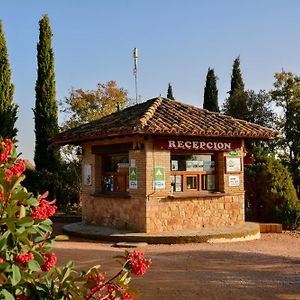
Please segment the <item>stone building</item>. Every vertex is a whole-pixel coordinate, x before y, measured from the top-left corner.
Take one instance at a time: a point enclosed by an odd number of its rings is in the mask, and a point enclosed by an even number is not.
[[[276,137],[276,132],[269,128],[198,108],[180,102],[158,97],[128,108],[100,119],[61,133],[53,141],[59,145],[72,144],[81,146],[83,150],[82,161],[82,196],[83,200],[82,217],[84,223],[110,227],[128,229],[138,232],[152,233],[185,229],[196,229],[210,227],[230,226],[243,223],[245,219],[244,206],[244,175],[245,140],[267,140]]]

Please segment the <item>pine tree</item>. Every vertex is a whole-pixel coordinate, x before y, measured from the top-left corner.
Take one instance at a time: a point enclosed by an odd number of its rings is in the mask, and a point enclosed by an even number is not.
[[[0,130],[0,136],[3,138],[7,138],[14,139],[17,134],[17,130],[15,126],[15,123],[17,119],[17,113],[18,107],[13,101],[14,85],[10,82],[11,78],[11,71],[9,63],[6,42],[3,30],[2,29],[2,22],[0,19],[0,119],[1,123]]]
[[[58,147],[51,144],[50,139],[58,133],[58,109],[56,99],[54,63],[54,55],[51,43],[52,38],[52,34],[50,26],[50,22],[48,16],[44,16],[39,23],[39,41],[37,45],[37,64],[38,64],[36,85],[35,89],[36,93],[36,99],[34,112],[35,118],[35,132],[36,136],[35,153],[34,161],[35,161],[37,171],[44,169],[50,171],[55,171],[58,166],[60,160],[60,156]]]
[[[241,71],[240,68],[240,59],[238,56],[234,61],[232,70],[231,81],[231,88],[229,92],[229,94],[231,97],[234,93],[239,92],[244,92],[244,84]]]
[[[204,90],[204,99],[203,108],[214,112],[219,112],[218,99],[217,79],[215,75],[214,70],[209,68],[207,74],[206,80],[206,84]]]
[[[175,98],[174,98],[171,84],[169,83],[168,85],[167,98],[173,100],[175,100]]]

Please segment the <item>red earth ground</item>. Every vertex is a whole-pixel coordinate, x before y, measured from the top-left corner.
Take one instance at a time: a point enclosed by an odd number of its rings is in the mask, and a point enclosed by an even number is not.
[[[134,277],[131,286],[137,288],[141,293],[140,299],[146,300],[199,299],[207,300],[246,299],[252,300],[259,299],[300,299],[300,232],[285,232],[281,234],[262,234],[261,240],[218,244],[203,243],[199,244],[157,245],[149,245],[139,249],[152,259],[152,266],[143,277]],[[69,241],[56,242],[54,249],[60,266],[71,260],[75,261],[78,270],[89,269],[92,265],[101,264],[103,270],[112,275],[117,272],[118,266],[112,257],[125,249],[115,248],[111,243],[102,243],[79,239],[73,239]],[[59,233],[62,224],[54,224],[55,232]]]

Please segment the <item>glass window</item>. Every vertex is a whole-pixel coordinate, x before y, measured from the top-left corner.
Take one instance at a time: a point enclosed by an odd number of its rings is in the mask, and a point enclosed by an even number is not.
[[[181,155],[175,154],[171,156],[171,174],[172,188],[174,192],[197,191],[212,191],[216,189],[215,178],[215,156],[212,154],[193,154],[189,155],[187,154]]]
[[[105,155],[102,157],[103,167],[103,177],[102,184],[104,192],[109,193],[123,193],[128,191],[129,187],[128,173],[129,167],[129,160],[127,154],[119,154],[117,155]]]

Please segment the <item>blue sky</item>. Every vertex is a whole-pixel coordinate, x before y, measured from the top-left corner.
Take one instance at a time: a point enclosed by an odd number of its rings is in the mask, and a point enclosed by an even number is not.
[[[33,159],[35,138],[34,133],[33,107],[35,102],[36,60],[36,45],[38,41],[38,23],[44,14],[49,14],[53,36],[53,45],[55,56],[57,99],[62,99],[67,96],[71,87],[87,89],[95,89],[97,82],[106,82],[112,79],[117,81],[118,85],[128,90],[130,97],[135,97],[132,51],[135,46],[139,49],[139,93],[143,101],[161,95],[166,96],[168,82],[172,83],[174,98],[202,108],[205,79],[208,67],[214,68],[218,78],[219,102],[221,106],[230,88],[230,78],[233,60],[240,54],[241,66],[246,89],[253,89],[257,91],[261,89],[270,90],[274,81],[274,73],[283,69],[299,74],[300,66],[300,0],[253,0],[249,1],[237,0],[151,0],[146,1],[140,0],[25,0],[0,0],[0,18],[3,22],[15,90],[14,101],[20,105],[17,126],[19,130],[19,151],[23,153],[23,158]]]

